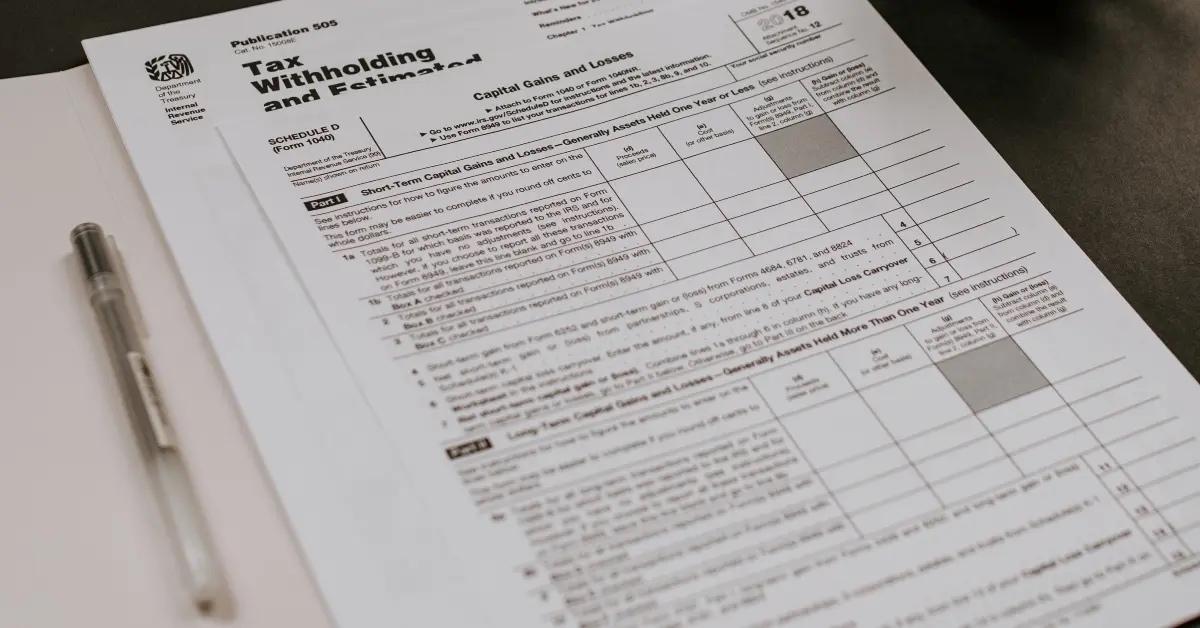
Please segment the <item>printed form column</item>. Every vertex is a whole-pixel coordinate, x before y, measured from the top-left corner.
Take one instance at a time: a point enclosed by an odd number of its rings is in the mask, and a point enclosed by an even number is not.
[[[730,107],[778,172],[782,182],[773,192],[779,196],[757,204],[761,208],[735,222],[756,254],[774,250],[822,234],[836,227],[820,217],[817,203],[827,202],[823,197],[807,198],[806,193],[826,187],[829,180],[842,181],[845,161],[857,156],[852,147],[839,136],[831,136],[829,121],[797,82],[733,103]],[[790,197],[798,200],[782,202]]]
[[[1188,559],[1200,544],[1200,444],[1187,430],[1188,415],[1173,414],[1156,389],[1156,383],[1142,376],[1131,361],[1116,353],[1113,344],[1080,331],[1076,318],[1088,312],[1068,309],[1069,300],[1051,278],[1025,282],[981,300],[988,313],[1011,334],[1016,360],[1020,360],[1046,384],[1036,393],[1022,398],[1024,414],[1037,416],[1018,428],[1041,433],[1041,438],[1021,455],[1034,458],[1029,464],[1017,457],[1023,465],[1059,465],[1079,456],[1166,561]],[[1024,324],[1027,317],[1046,316],[1053,311],[1058,317],[1035,325]],[[997,415],[993,409],[983,413]]]
[[[890,89],[878,84],[870,91],[860,91],[852,100],[835,96],[841,92],[838,85],[878,83],[879,75],[864,61],[829,73],[822,73],[801,79],[797,84],[821,115],[807,122],[802,135],[795,141],[818,146],[831,155],[843,155],[843,159],[794,177],[791,181],[831,230],[880,216],[936,283],[943,285],[960,278],[952,272],[943,274],[940,279],[927,269],[933,266],[946,264],[945,258],[923,232],[866,155],[874,150],[861,149],[862,139],[856,145],[846,132],[865,120],[873,125],[879,118],[872,108],[889,106],[885,95]],[[781,138],[773,139],[781,155],[786,153],[793,144]],[[877,130],[870,136],[885,137],[902,134],[895,129]],[[888,120],[894,120],[896,115],[887,115]]]
[[[958,460],[945,460],[941,454],[963,435],[953,428],[970,413],[935,371],[922,351],[904,329],[892,329],[832,350],[830,354],[855,389],[870,417],[876,420],[894,446],[869,453],[847,466],[841,473],[864,478],[834,492],[846,503],[852,491],[856,501],[847,505],[864,530],[881,528],[941,508],[945,503],[933,483],[955,472]],[[942,431],[951,428],[950,435]]]
[[[915,347],[887,350],[880,354],[867,345],[852,345],[771,370],[753,378],[754,384],[847,516],[861,533],[869,534],[914,516],[937,509],[941,504],[923,475],[916,467],[893,430],[900,427],[900,436],[919,430],[887,424],[876,412],[859,388],[894,375],[897,370],[908,371],[909,361],[904,357],[920,351]],[[898,360],[892,368],[872,369],[871,365],[894,358]]]
[[[655,190],[653,185],[654,173],[678,160],[659,133],[652,129],[585,148],[584,152],[592,162],[639,229],[641,237],[630,241],[630,247],[646,242],[675,279],[679,276],[665,263],[666,257],[651,234],[663,235],[661,226],[663,218],[672,214],[679,202],[691,203],[697,195],[672,201],[664,199],[664,204],[655,204],[654,199],[662,195],[660,190]],[[636,206],[631,208],[621,192],[622,188]],[[669,245],[663,247],[672,250]]]
[[[765,233],[784,226],[788,244],[825,232],[813,213],[732,108],[722,107],[664,125],[663,131],[752,254],[762,253],[774,247],[764,244],[764,237],[782,246],[779,230],[773,237]]]
[[[696,274],[749,255],[727,259],[721,246],[731,242],[743,251],[744,247],[704,189],[684,164],[662,134],[655,128],[586,149],[597,163],[624,163],[631,174],[610,179],[613,190],[638,223],[675,276],[680,278]]]

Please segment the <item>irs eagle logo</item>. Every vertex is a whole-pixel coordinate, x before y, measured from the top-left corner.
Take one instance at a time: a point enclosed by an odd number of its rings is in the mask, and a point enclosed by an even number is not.
[[[189,58],[183,54],[170,54],[157,56],[145,62],[144,67],[150,78],[155,81],[170,81],[180,79],[193,73],[194,68]]]

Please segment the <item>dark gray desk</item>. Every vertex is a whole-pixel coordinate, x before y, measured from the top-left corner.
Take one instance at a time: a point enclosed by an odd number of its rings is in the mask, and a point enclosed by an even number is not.
[[[871,0],[913,50],[1066,229],[1195,376],[1200,374],[1200,171],[1200,0]],[[255,0],[172,0],[168,2],[121,0],[0,0],[0,21],[8,30],[0,40],[0,78],[65,69],[85,62],[79,39],[262,3]]]

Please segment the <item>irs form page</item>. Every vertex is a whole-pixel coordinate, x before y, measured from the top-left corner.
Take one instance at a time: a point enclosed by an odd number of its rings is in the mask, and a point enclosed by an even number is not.
[[[625,30],[579,34],[568,49],[505,39],[503,22],[345,45],[246,72],[245,80],[263,82],[265,117],[222,125],[222,132],[399,459],[412,474],[491,619],[501,625],[921,626],[1168,625],[1196,613],[1200,538],[1200,450],[1196,442],[1199,387],[1112,288],[865,1],[667,4]]]

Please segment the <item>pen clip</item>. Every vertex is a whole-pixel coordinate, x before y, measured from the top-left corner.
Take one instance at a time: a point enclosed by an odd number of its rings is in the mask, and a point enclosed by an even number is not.
[[[107,235],[107,244],[115,263],[119,282],[126,295],[129,304],[130,316],[139,338],[147,339],[149,334],[137,294],[132,285],[132,281],[126,267],[124,258],[113,236]]]

